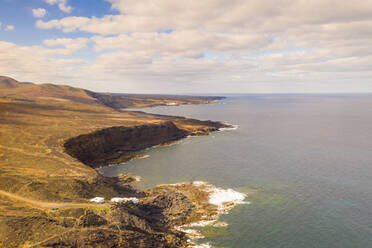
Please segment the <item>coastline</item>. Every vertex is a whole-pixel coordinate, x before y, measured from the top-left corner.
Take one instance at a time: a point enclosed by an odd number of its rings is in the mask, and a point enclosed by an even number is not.
[[[178,231],[174,228],[202,220],[202,215],[198,215],[197,209],[202,209],[199,196],[204,195],[205,203],[209,202],[209,193],[195,187],[183,187],[156,187],[148,191],[138,191],[130,183],[140,178],[130,176],[104,177],[94,168],[141,157],[138,152],[147,148],[159,145],[169,145],[189,136],[205,135],[229,126],[219,122],[198,120],[181,117],[156,115],[120,110],[123,106],[143,106],[155,103],[174,102],[173,96],[142,96],[107,94],[99,94],[97,98],[93,97],[85,90],[68,86],[23,84],[6,77],[3,85],[0,77],[0,110],[4,118],[0,122],[3,139],[1,146],[3,159],[0,164],[0,239],[6,247],[140,247],[186,247],[190,246],[185,232]],[[205,103],[212,98],[198,97],[177,96],[178,102]]]
[[[216,121],[203,121],[181,117],[170,117],[173,119],[157,123],[133,126],[134,127],[119,126],[111,127],[97,130],[91,133],[83,134],[67,139],[63,145],[65,152],[85,164],[93,168],[105,166],[112,164],[117,164],[126,162],[134,158],[143,157],[136,152],[156,146],[169,145],[189,136],[209,135],[211,132],[229,128],[234,128],[233,126]],[[185,122],[184,126],[178,123],[180,121]],[[190,128],[190,124],[195,125]]]
[[[197,191],[201,191],[194,195],[201,195],[206,194],[206,197],[196,197],[195,201],[196,207],[194,211],[195,217],[190,221],[178,226],[173,227],[177,230],[185,233],[188,238],[187,243],[192,247],[208,248],[213,247],[208,243],[196,243],[197,240],[205,238],[200,231],[196,230],[195,227],[201,227],[212,226],[222,228],[226,228],[229,224],[225,222],[219,222],[219,218],[224,214],[226,214],[238,204],[250,204],[250,202],[244,201],[248,195],[244,193],[238,192],[232,189],[223,189],[203,181],[195,181],[193,182],[188,182],[173,184],[167,184],[159,185],[156,187],[174,188],[183,191],[186,195]]]
[[[212,100],[201,102],[184,102],[175,104],[169,103],[157,103],[150,105],[141,106],[135,107],[133,107],[117,108],[123,111],[143,112],[144,112],[142,109],[146,108],[167,107],[189,106],[192,105],[192,106],[203,105],[208,105],[224,104],[226,103],[220,101],[224,99],[227,97],[213,97],[217,99],[213,100]]]
[[[245,201],[247,194],[238,192],[232,189],[223,189],[203,181],[195,181],[193,182],[184,182],[172,184],[160,184],[153,188],[143,191],[150,197],[160,190],[167,190],[180,192],[192,201],[195,207],[190,214],[187,219],[180,223],[171,225],[171,228],[184,234],[187,238],[186,247],[203,248],[208,248],[213,247],[208,243],[204,243],[198,244],[196,241],[205,237],[197,230],[193,228],[198,227],[212,226],[222,228],[226,228],[229,224],[224,222],[219,222],[220,216],[227,213],[238,204],[251,204]],[[128,160],[117,164],[110,164],[96,169],[102,176],[106,176],[99,170],[105,167],[112,166],[117,166],[136,159],[148,158],[150,155],[141,154],[137,154]],[[157,147],[175,145],[180,143],[182,139],[198,136],[190,134],[180,139],[166,142],[143,149],[145,150]],[[214,131],[223,131],[236,130],[239,126],[227,123],[223,123],[223,126]],[[122,174],[117,176],[122,176],[130,178],[128,185],[141,179],[140,177],[135,175]],[[187,211],[187,209],[182,209],[182,205],[180,211]],[[209,133],[202,135],[208,135]]]

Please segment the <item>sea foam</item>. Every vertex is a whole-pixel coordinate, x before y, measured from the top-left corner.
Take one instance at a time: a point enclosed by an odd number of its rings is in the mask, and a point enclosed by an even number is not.
[[[233,206],[236,204],[246,204],[249,202],[244,202],[245,197],[246,199],[246,194],[236,191],[232,189],[225,189],[219,188],[207,183],[208,182],[198,181],[194,181],[193,184],[194,186],[199,187],[203,190],[209,193],[209,203],[210,203],[219,207],[223,209],[228,208],[232,205]]]
[[[220,128],[219,131],[224,131],[235,130],[239,128],[239,125],[234,125],[227,123],[224,124],[229,125],[231,126],[229,127]]]
[[[246,196],[244,193],[242,193],[235,191],[231,189],[225,189],[215,188],[208,198],[210,198],[209,201],[210,203],[215,205],[220,206],[224,205],[226,203],[234,203],[239,204],[237,203],[242,203]]]
[[[203,181],[195,181],[191,183],[177,183],[173,184],[159,185],[160,186],[166,186],[181,187],[191,184],[196,187],[203,191],[208,193],[208,202],[213,205],[217,207],[217,213],[211,216],[203,215],[199,221],[175,227],[176,230],[183,231],[189,239],[188,241],[192,247],[209,248],[213,247],[209,243],[199,244],[194,243],[193,240],[205,238],[199,231],[192,228],[199,227],[211,226],[219,228],[223,228],[228,226],[228,223],[224,222],[218,222],[219,217],[223,214],[226,214],[230,210],[237,204],[249,204],[249,202],[245,202],[246,194],[236,191],[232,189],[223,189],[215,186]]]

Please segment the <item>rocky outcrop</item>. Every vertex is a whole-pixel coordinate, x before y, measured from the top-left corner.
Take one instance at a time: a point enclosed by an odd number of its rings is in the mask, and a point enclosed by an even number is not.
[[[93,167],[97,167],[107,165],[114,162],[122,157],[131,157],[129,155],[149,147],[181,139],[187,136],[187,132],[178,128],[172,122],[168,121],[160,124],[154,124],[131,127],[125,127],[121,126],[102,129],[92,133],[78,136],[70,139],[65,142],[64,146],[67,153],[82,162]]]
[[[122,203],[111,203],[106,207],[62,209],[50,212],[46,215],[41,215],[37,218],[27,219],[14,219],[12,226],[23,225],[30,226],[26,233],[18,232],[17,236],[28,235],[27,240],[39,239],[38,235],[45,235],[39,232],[40,226],[42,226],[41,232],[49,225],[53,225],[53,229],[49,230],[50,237],[41,242],[30,242],[30,247],[98,247],[102,248],[117,247],[131,247],[135,248],[162,247],[174,248],[179,247],[187,247],[188,243],[188,237],[182,232],[173,228],[175,224],[186,224],[194,205],[190,199],[184,195],[171,189],[162,188],[159,192],[155,191],[141,198],[139,203],[135,204],[130,202]]]
[[[61,247],[98,247],[103,248],[126,247],[140,248],[155,247],[173,248],[180,247],[190,247],[190,235],[182,231],[182,226],[203,220],[209,221],[216,217],[219,211],[217,206],[209,204],[209,193],[198,183],[183,183],[172,185],[161,185],[137,194],[138,202],[113,202],[75,207],[66,207],[44,211],[40,209],[33,209],[34,213],[28,217],[21,217],[13,216],[3,220],[7,229],[0,229],[0,234],[6,234],[3,240],[6,247]],[[124,175],[119,178],[128,179]]]
[[[79,219],[76,221],[76,225],[82,227],[96,227],[101,226],[107,224],[107,221],[103,218],[91,210],[86,210],[83,215],[81,215]]]
[[[211,103],[217,98],[178,96],[105,94],[101,97],[81,89],[62,85],[21,83],[9,78],[0,76],[1,117],[0,121],[4,144],[5,150],[0,165],[0,211],[0,246],[9,248],[22,247],[170,247],[187,247],[187,236],[176,225],[186,224],[199,219],[208,214],[201,202],[206,200],[205,194],[192,186],[172,187],[160,187],[144,192],[134,188],[130,183],[138,179],[129,175],[122,175],[116,178],[107,178],[71,158],[74,158],[92,167],[96,167],[140,157],[137,151],[156,145],[171,143],[188,135],[204,135],[225,126],[221,123],[209,121],[202,121],[178,117],[164,116],[118,110],[118,108],[181,104]],[[134,196],[136,201],[118,202],[110,201],[114,198],[129,198]],[[101,197],[107,200],[103,203],[95,203],[88,200],[95,197]],[[64,149],[71,157],[61,153],[61,140],[65,140]],[[134,123],[155,123],[140,126],[128,127]],[[105,128],[88,134],[80,135],[90,130],[96,130],[97,127]],[[27,130],[26,134],[19,130]]]
[[[161,210],[161,214],[163,218],[160,220],[169,225],[173,226],[185,224],[188,218],[192,213],[194,206],[193,202],[189,199],[182,193],[167,189],[150,194],[144,199],[145,207],[148,206],[148,212],[151,212],[150,216],[156,216],[159,214],[158,210]]]

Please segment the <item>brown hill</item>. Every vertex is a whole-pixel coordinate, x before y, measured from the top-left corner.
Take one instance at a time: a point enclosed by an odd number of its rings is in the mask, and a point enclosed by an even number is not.
[[[4,98],[29,101],[42,100],[67,101],[71,101],[83,103],[104,105],[115,109],[128,108],[134,108],[149,107],[163,105],[177,105],[200,104],[215,103],[215,100],[219,100],[224,97],[207,96],[209,97],[199,96],[164,95],[136,94],[101,93],[99,93],[66,85],[46,84],[42,84],[22,83],[9,77],[0,76],[0,97]]]
[[[0,243],[5,247],[139,247],[185,247],[187,238],[182,232],[172,229],[174,225],[181,225],[194,218],[190,213],[193,207],[191,201],[184,195],[178,192],[154,192],[151,196],[144,192],[138,192],[117,178],[105,178],[92,168],[114,162],[119,163],[137,154],[140,149],[177,140],[188,134],[201,135],[225,126],[220,123],[160,115],[153,115],[142,112],[117,110],[89,95],[86,90],[62,85],[21,83],[11,78],[0,77]],[[125,102],[122,97],[131,97],[132,105],[141,106],[148,103],[142,99],[152,99],[151,104],[160,105],[167,101],[176,101],[165,96],[116,96],[107,98],[119,107]],[[90,203],[89,198],[100,196],[109,200],[113,197],[128,197],[135,196],[142,199],[140,204],[100,204]]]
[[[96,99],[87,94],[86,90],[65,85],[45,84],[41,84],[21,83],[11,78],[2,76],[0,78],[0,97],[21,100],[19,99],[28,100],[42,100],[40,99],[49,100],[64,101],[68,100],[73,101],[84,103],[93,103],[97,104],[98,102]]]
[[[19,83],[19,82],[11,78],[3,76],[0,76],[0,89],[2,90],[8,88],[13,88],[18,87]]]

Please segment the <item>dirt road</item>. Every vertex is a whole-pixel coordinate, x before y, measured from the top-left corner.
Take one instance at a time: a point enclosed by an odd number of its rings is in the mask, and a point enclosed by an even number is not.
[[[38,207],[50,209],[56,209],[70,207],[105,207],[109,205],[108,203],[88,203],[80,202],[82,203],[72,202],[46,202],[34,200],[27,198],[11,193],[1,190],[0,191],[0,195],[2,195],[17,201],[21,201]]]

